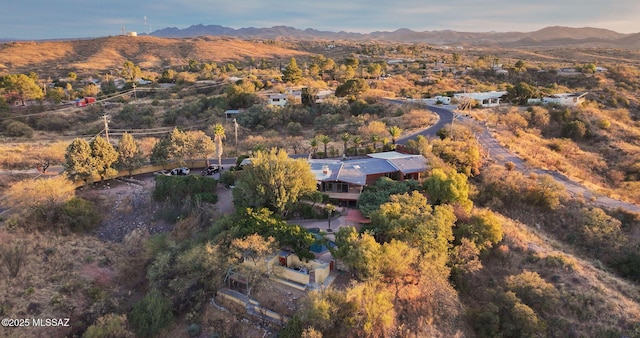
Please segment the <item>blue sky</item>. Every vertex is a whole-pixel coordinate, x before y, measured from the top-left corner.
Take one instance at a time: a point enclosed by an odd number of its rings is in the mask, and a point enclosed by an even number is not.
[[[234,28],[251,27],[268,27],[284,25],[301,29],[312,28],[320,30],[357,32],[392,31],[401,28],[408,28],[417,31],[450,30],[473,32],[505,32],[509,31],[530,32],[549,26],[588,27],[606,28],[622,33],[640,33],[640,0],[457,0],[398,0],[392,1],[370,0],[322,0],[318,1],[268,0],[239,0],[233,1],[205,0],[120,0],[98,1],[62,0],[8,0],[0,8],[0,38],[27,39],[59,39],[118,35],[123,27],[128,31],[143,33],[168,27],[185,28],[193,24],[220,25]]]

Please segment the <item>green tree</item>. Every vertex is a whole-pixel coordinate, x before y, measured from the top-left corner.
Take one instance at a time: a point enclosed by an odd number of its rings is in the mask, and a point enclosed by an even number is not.
[[[122,77],[126,79],[128,81],[133,81],[139,78],[140,78],[141,74],[142,74],[141,69],[137,66],[131,61],[124,61],[122,69],[120,73]]]
[[[401,135],[403,130],[397,126],[392,126],[387,129],[387,130],[392,139],[393,148],[395,149],[395,146],[397,138]]]
[[[290,207],[302,197],[316,191],[316,180],[307,161],[300,159],[291,159],[284,150],[272,149],[268,152],[259,151],[251,160],[251,165],[246,168],[238,179],[233,193],[235,202],[240,205],[251,207],[265,207],[284,216]]]
[[[359,154],[359,148],[363,143],[364,142],[361,136],[357,135],[353,138],[354,148],[355,146],[355,155],[358,156]]]
[[[324,157],[327,158],[328,156],[327,149],[328,145],[331,141],[331,138],[327,135],[322,134],[316,136],[316,139],[323,144],[324,148]]]
[[[344,84],[339,85],[336,89],[335,94],[336,97],[346,97],[350,101],[355,101],[359,96],[371,88],[365,80],[360,78],[355,79],[351,79],[347,80]]]
[[[137,336],[144,337],[151,337],[156,336],[165,328],[172,324],[174,320],[171,301],[156,290],[152,290],[141,300],[135,304],[129,315],[130,323]]]
[[[283,71],[283,81],[285,82],[289,82],[295,84],[299,83],[302,79],[302,71],[298,66],[295,58],[291,58],[290,62],[289,63],[285,68]]]
[[[102,180],[114,177],[117,175],[117,171],[112,166],[118,159],[118,153],[110,143],[100,136],[97,136],[90,144],[91,150],[91,154],[96,171]]]
[[[351,135],[348,133],[346,132],[342,134],[340,138],[343,143],[343,155],[345,155],[346,157],[348,147],[348,143],[351,138]]]
[[[381,246],[370,233],[366,233],[359,234],[354,227],[341,227],[335,235],[336,250],[332,251],[332,255],[343,262],[347,266],[360,278],[365,279],[374,279],[379,278],[379,266],[378,261],[380,257]]]
[[[453,238],[452,228],[456,219],[451,206],[445,205],[439,205],[432,208],[428,203],[426,198],[418,192],[414,192],[391,196],[390,201],[380,206],[379,210],[371,213],[371,222],[366,228],[373,230],[376,237],[380,242],[388,242],[394,239],[403,241],[420,250],[422,257],[438,266],[444,266],[447,258],[450,242]]]
[[[470,212],[473,206],[473,202],[469,198],[469,186],[467,180],[467,176],[463,174],[455,172],[455,170],[451,170],[448,172],[440,168],[436,168],[431,171],[429,178],[424,181],[423,186],[433,204],[453,204],[461,206],[466,212]]]
[[[514,64],[514,68],[518,73],[524,71],[526,66],[524,61],[523,60],[519,60]]]
[[[372,281],[355,285],[346,291],[346,298],[347,302],[351,303],[356,311],[353,314],[352,320],[355,322],[354,335],[358,337],[391,337],[396,328],[395,321],[395,309],[392,301],[393,295],[378,282]]]
[[[216,153],[218,160],[218,165],[221,169],[222,165],[221,161],[223,152],[223,140],[226,138],[225,129],[222,124],[217,123],[214,125],[210,126],[210,131],[213,135],[213,139],[215,143]]]
[[[520,82],[514,86],[509,86],[507,89],[508,96],[510,97],[513,102],[523,105],[527,103],[528,99],[538,97],[538,89],[524,82]]]
[[[313,158],[316,158],[316,155],[318,147],[318,139],[314,137],[309,141],[311,149],[312,149]]]
[[[201,131],[189,131],[183,132],[176,128],[172,132],[170,136],[171,143],[169,147],[169,153],[171,157],[183,163],[188,160],[193,167],[195,159],[207,159],[209,155],[215,150],[215,145],[211,139],[211,138]]]
[[[80,179],[86,182],[96,173],[96,166],[94,156],[93,158],[91,147],[89,143],[82,139],[76,138],[67,148],[65,155],[65,163],[64,168],[68,175],[74,180]]]
[[[273,215],[270,210],[263,208],[256,210],[249,208],[242,208],[233,219],[233,225],[229,232],[235,238],[244,238],[250,235],[257,234],[265,238],[273,237],[277,242],[279,247],[286,247],[291,249],[299,257],[304,260],[314,259],[314,255],[309,250],[310,247],[316,240],[314,236],[304,228],[298,225],[290,224]]]
[[[126,170],[129,172],[129,176],[131,176],[133,171],[134,170],[141,167],[144,163],[143,153],[139,148],[137,143],[132,135],[126,132],[122,136],[117,148],[118,156],[118,160],[115,166],[119,169]]]
[[[169,150],[171,145],[171,141],[170,137],[164,137],[154,144],[150,157],[151,164],[156,165],[161,165],[164,169],[168,161],[170,154]]]
[[[370,88],[368,83],[363,79],[358,78],[356,79],[352,79],[348,80],[344,83],[338,86],[336,89],[335,95],[338,97],[346,97],[350,101],[354,101],[361,95],[366,92]]]
[[[35,99],[40,99],[44,97],[43,91],[33,78],[23,74],[13,74],[0,77],[0,88],[4,88],[9,94],[15,94],[19,98],[22,105],[25,105],[25,101]]]

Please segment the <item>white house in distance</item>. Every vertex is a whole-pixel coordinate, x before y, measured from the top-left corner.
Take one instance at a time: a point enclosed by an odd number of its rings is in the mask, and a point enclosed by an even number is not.
[[[283,94],[282,93],[270,94],[268,96],[268,105],[274,106],[278,106],[282,107],[287,105],[291,99],[294,99],[298,104],[301,100],[302,95],[302,91],[290,91]],[[334,93],[332,90],[319,90],[315,97],[316,103],[320,103],[330,95]]]
[[[460,101],[471,99],[479,102],[482,107],[494,107],[499,105],[502,97],[508,93],[505,91],[498,92],[496,91],[490,91],[492,92],[469,93],[458,93],[454,94],[454,98]]]
[[[550,104],[558,104],[558,105],[574,107],[580,105],[586,101],[586,96],[589,92],[584,92],[582,93],[565,93],[555,94],[547,97],[530,99],[526,102],[529,104],[541,104],[545,105]]]

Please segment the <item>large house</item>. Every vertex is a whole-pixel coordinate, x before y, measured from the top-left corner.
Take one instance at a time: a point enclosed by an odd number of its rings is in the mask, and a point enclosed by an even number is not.
[[[370,154],[365,158],[350,160],[328,159],[310,159],[309,163],[318,183],[318,190],[326,194],[331,198],[346,202],[357,201],[365,186],[373,183],[381,177],[388,177],[394,180],[419,180],[421,173],[425,172],[428,168],[425,158],[421,155],[404,154],[394,151]]]

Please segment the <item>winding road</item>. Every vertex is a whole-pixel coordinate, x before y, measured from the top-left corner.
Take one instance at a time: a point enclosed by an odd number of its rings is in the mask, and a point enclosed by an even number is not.
[[[549,175],[557,182],[563,185],[569,194],[575,197],[583,197],[585,200],[590,201],[595,205],[608,209],[621,209],[629,212],[640,213],[640,206],[627,202],[614,199],[594,192],[580,183],[573,180],[559,172],[555,171],[529,167],[522,159],[501,145],[491,134],[488,128],[482,123],[463,115],[455,117],[471,124],[479,128],[474,128],[478,140],[490,158],[497,164],[504,164],[508,162],[512,162],[516,165],[516,169],[524,173],[535,173],[540,175],[545,174]],[[426,108],[438,115],[439,120],[436,124],[417,133],[403,137],[397,140],[397,144],[405,145],[408,140],[413,139],[420,135],[427,137],[434,137],[439,130],[452,123],[454,116],[453,110],[455,110],[455,106],[438,106],[426,105]],[[407,102],[403,100],[387,99],[387,102],[395,104],[406,104]]]

